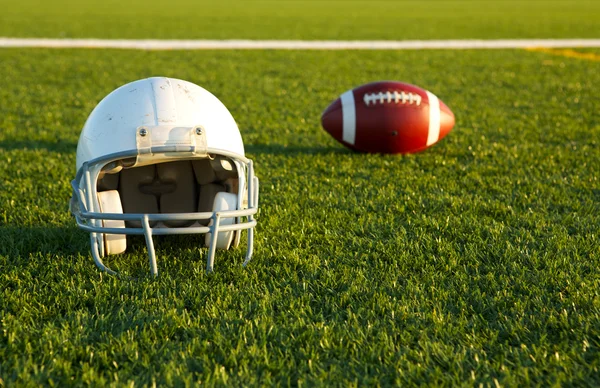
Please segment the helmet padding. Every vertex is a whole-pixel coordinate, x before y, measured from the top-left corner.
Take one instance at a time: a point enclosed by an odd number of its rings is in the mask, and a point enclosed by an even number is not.
[[[226,192],[237,188],[237,171],[235,165],[225,157],[217,156],[211,159],[176,161],[123,169],[116,173],[103,173],[97,184],[99,202],[102,213],[116,213],[145,214],[211,212],[230,210],[236,210],[238,205],[237,194]],[[108,235],[104,237],[107,254],[123,253],[126,247],[126,235]],[[236,232],[220,232],[217,241],[217,249],[229,249]],[[120,221],[104,220],[104,225],[114,227],[127,227],[142,228],[141,221]],[[151,222],[151,227],[184,227],[193,225],[196,221],[164,221],[163,223]],[[234,218],[221,218],[220,225],[231,225],[238,221]],[[211,219],[197,220],[199,225],[210,225]],[[208,246],[210,240],[210,233],[208,233],[205,240]]]
[[[237,207],[237,195],[231,193],[219,192],[215,197],[213,205],[213,211],[217,212],[220,211],[235,210]],[[234,235],[234,231],[228,231],[226,232],[218,232],[216,248],[226,250],[230,248]],[[220,226],[231,225],[235,223],[235,218],[221,218],[220,222]],[[207,233],[205,236],[205,242],[206,246],[210,246],[211,233]],[[208,225],[212,225],[212,219]]]
[[[192,166],[189,161],[181,161],[177,162],[163,163],[157,165],[157,181],[167,185],[174,184],[173,191],[161,194],[159,198],[159,208],[161,213],[187,213],[194,212],[196,207],[197,190],[198,190]],[[192,225],[194,221],[165,221],[165,225],[172,227],[179,227]]]
[[[121,199],[117,190],[110,190],[97,193],[101,213],[115,213],[122,214],[123,210],[121,204]],[[103,236],[105,252],[107,255],[123,253],[126,249],[126,235],[116,234],[104,234]],[[125,228],[125,222],[121,220],[102,220],[103,227],[112,228]]]

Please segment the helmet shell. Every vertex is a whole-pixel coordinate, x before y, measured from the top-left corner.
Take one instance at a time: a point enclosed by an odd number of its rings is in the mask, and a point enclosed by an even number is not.
[[[136,150],[136,131],[139,126],[158,126],[169,125],[181,127],[202,126],[206,132],[206,144],[208,148],[232,152],[244,157],[244,147],[240,132],[234,119],[223,103],[206,89],[187,81],[163,77],[153,77],[132,82],[118,88],[105,97],[94,109],[88,118],[82,130],[77,147],[76,167],[79,171],[83,163],[116,153]]]

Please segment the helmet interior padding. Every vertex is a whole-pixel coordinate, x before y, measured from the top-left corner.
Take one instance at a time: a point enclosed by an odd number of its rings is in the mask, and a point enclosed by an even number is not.
[[[98,201],[100,209],[103,213],[115,213],[119,214],[123,212],[118,191],[114,190],[110,190],[98,193]],[[104,249],[107,255],[123,253],[126,249],[126,235],[120,234],[106,234],[103,236],[104,244]],[[104,227],[111,228],[124,228],[125,225],[124,221],[118,220],[103,220],[102,223]]]
[[[212,159],[177,161],[123,169],[119,172],[111,174],[106,173],[98,180],[97,189],[99,193],[110,190],[116,190],[120,195],[123,213],[141,214],[212,212],[215,198],[219,192],[230,192],[237,187],[237,171],[232,162],[225,158],[218,156]],[[166,221],[163,226],[172,227],[183,227],[192,225],[195,221]],[[128,227],[140,228],[142,223],[138,221],[126,221]],[[209,219],[198,221],[202,225],[208,225]],[[157,226],[155,221],[151,226]]]
[[[198,194],[198,189],[191,163],[187,161],[165,163],[156,165],[157,169],[157,182],[166,188],[167,192],[162,193],[158,196],[159,200],[159,209],[161,213],[187,213],[195,211],[195,205]],[[165,221],[165,225],[172,227],[180,227],[192,225],[194,221]],[[173,185],[170,192],[170,185]]]

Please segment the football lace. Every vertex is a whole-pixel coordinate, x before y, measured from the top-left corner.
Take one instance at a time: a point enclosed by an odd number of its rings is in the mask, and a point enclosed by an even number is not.
[[[422,98],[420,95],[413,93],[401,91],[400,92],[396,91],[386,91],[388,92],[371,93],[365,94],[363,99],[365,104],[368,106],[371,104],[377,104],[378,102],[382,104],[387,103],[397,103],[407,104],[419,106],[421,104]]]

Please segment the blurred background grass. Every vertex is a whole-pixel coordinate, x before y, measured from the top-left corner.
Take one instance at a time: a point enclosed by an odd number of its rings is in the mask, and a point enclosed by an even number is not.
[[[220,39],[373,39],[396,40],[443,39],[558,38],[597,38],[600,32],[598,21],[600,2],[593,0],[551,0],[547,1],[487,0],[368,1],[305,0],[293,1],[249,1],[237,0],[209,1],[175,0],[171,1],[149,0],[132,0],[124,2],[117,0],[95,1],[61,0],[46,1],[40,0],[0,0],[0,36],[88,38]]]

